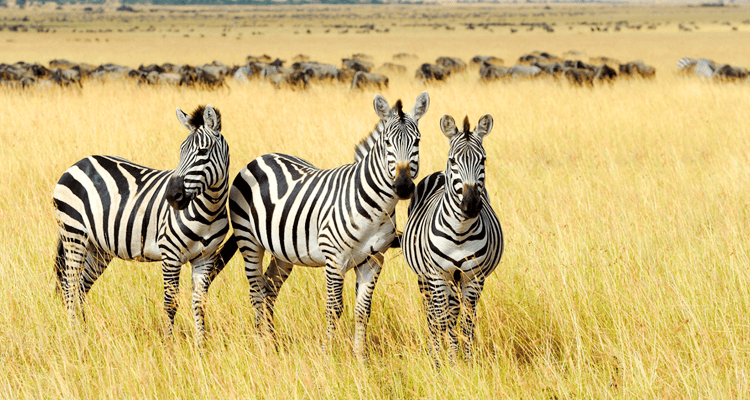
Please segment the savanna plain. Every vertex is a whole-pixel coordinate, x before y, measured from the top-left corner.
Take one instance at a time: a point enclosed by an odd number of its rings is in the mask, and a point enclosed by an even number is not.
[[[0,31],[0,62],[48,62],[56,58],[93,64],[209,63],[244,64],[246,56],[266,54],[288,60],[301,53],[317,61],[337,65],[356,52],[372,55],[376,67],[403,52],[415,54],[404,74],[391,74],[388,89],[354,91],[339,82],[312,85],[306,90],[277,89],[265,81],[234,82],[219,90],[145,86],[130,81],[84,82],[82,88],[0,89],[0,398],[541,398],[750,398],[750,306],[748,244],[750,233],[750,84],[706,81],[677,75],[677,61],[686,55],[750,68],[750,6],[725,7],[569,5],[546,5],[169,7],[151,6],[129,12],[73,6],[1,11],[0,24],[43,24],[47,31]],[[398,250],[390,250],[374,296],[368,338],[369,362],[361,364],[351,355],[353,275],[347,277],[344,312],[335,346],[325,351],[325,280],[322,269],[295,268],[276,305],[277,344],[269,344],[256,335],[241,257],[236,256],[211,285],[206,313],[209,336],[204,350],[196,349],[190,305],[190,267],[184,267],[174,339],[165,339],[160,265],[114,261],[88,296],[85,328],[72,328],[54,287],[53,260],[58,235],[50,196],[59,176],[72,164],[90,154],[116,155],[153,168],[175,169],[186,132],[175,118],[175,106],[189,112],[200,104],[211,104],[222,112],[223,131],[231,150],[231,177],[256,156],[271,152],[294,154],[325,168],[352,162],[354,145],[371,131],[378,119],[371,104],[375,94],[410,105],[426,89],[432,100],[421,122],[420,177],[445,168],[448,146],[437,122],[444,113],[474,123],[486,112],[494,117],[495,127],[483,143],[487,153],[487,190],[504,229],[506,251],[479,302],[475,360],[434,369],[427,348],[428,329],[415,279]],[[552,80],[481,82],[476,67],[438,84],[426,84],[413,77],[418,65],[446,55],[468,60],[476,54],[502,57],[507,65],[534,49],[560,55],[570,50],[627,61],[641,60],[657,69],[654,80],[621,80],[587,89]],[[656,27],[592,32],[587,22],[610,23],[622,20]],[[554,22],[552,34],[521,23]],[[406,222],[406,201],[396,209],[399,228]],[[677,28],[680,23],[700,27],[689,32]],[[468,23],[499,23],[470,29]],[[363,24],[374,24],[375,30],[359,31]]]

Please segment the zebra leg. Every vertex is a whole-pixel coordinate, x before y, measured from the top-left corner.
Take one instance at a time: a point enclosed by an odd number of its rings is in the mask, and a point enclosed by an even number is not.
[[[327,324],[327,340],[326,344],[331,345],[336,329],[338,321],[343,311],[343,296],[344,274],[331,259],[328,259],[325,267],[327,294],[326,310]],[[324,349],[327,347],[324,344]]]
[[[463,311],[462,332],[465,341],[463,350],[465,360],[470,362],[473,358],[473,344],[474,330],[476,318],[476,306],[483,290],[484,278],[467,282],[462,289],[462,307]]]
[[[442,343],[447,326],[448,304],[448,290],[447,283],[442,277],[429,279],[430,288],[429,306],[427,314],[432,340],[433,356],[436,369],[440,368],[439,356]]]
[[[83,271],[80,283],[81,287],[80,290],[81,304],[85,304],[85,299],[88,293],[95,282],[102,274],[112,259],[113,257],[103,254],[101,250],[93,246],[89,246]],[[84,322],[86,321],[85,312],[83,306],[81,311]]]
[[[256,330],[262,335],[266,333],[266,327],[264,323],[267,319],[265,309],[266,285],[262,267],[262,263],[265,250],[251,237],[247,237],[239,236],[240,231],[236,230],[235,234],[237,238],[238,247],[242,254],[245,264],[245,274],[249,284],[249,295],[251,303],[256,311],[255,324]]]
[[[266,325],[271,336],[275,336],[275,331],[273,319],[274,313],[274,305],[282,286],[291,273],[293,268],[293,264],[282,261],[275,257],[271,261],[265,273],[266,312]]]
[[[164,285],[164,306],[168,319],[166,326],[166,335],[171,338],[174,323],[174,319],[178,306],[177,297],[179,290],[179,277],[181,266],[180,261],[176,259],[169,259],[165,254],[162,263],[162,269]]]
[[[82,234],[76,235],[76,237],[64,236],[62,240],[65,256],[65,262],[61,285],[65,307],[68,313],[71,325],[76,325],[78,321],[79,309],[82,311],[82,307],[81,280],[88,252],[88,238]]]
[[[448,342],[449,357],[452,364],[456,363],[459,348],[457,331],[456,329],[460,312],[461,301],[460,282],[449,281],[447,288],[447,306],[446,315],[447,319],[446,324],[449,344]]]
[[[371,303],[372,297],[382,266],[384,259],[383,253],[378,253],[368,257],[364,262],[355,268],[356,277],[355,296],[355,321],[354,354],[359,361],[366,361],[365,349],[367,326],[371,310]]]
[[[205,308],[208,292],[210,285],[217,274],[216,269],[216,261],[217,255],[215,253],[210,257],[190,261],[192,265],[192,281],[193,285],[192,296],[192,308],[196,331],[195,341],[196,347],[201,348],[205,341],[206,332],[205,325]]]

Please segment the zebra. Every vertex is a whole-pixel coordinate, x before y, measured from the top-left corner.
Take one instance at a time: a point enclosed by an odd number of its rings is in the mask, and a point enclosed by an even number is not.
[[[488,113],[480,118],[474,132],[471,132],[468,117],[464,120],[463,131],[459,131],[451,115],[444,115],[440,121],[442,132],[449,138],[450,148],[445,172],[436,172],[424,178],[418,185],[408,207],[408,216],[401,241],[402,251],[408,265],[418,277],[418,287],[423,297],[431,339],[430,350],[437,369],[441,368],[437,357],[441,347],[441,339],[448,331],[451,361],[455,361],[458,350],[458,338],[456,328],[461,308],[464,314],[462,332],[465,339],[464,354],[467,360],[472,359],[472,346],[477,303],[481,295],[486,277],[493,272],[500,260],[503,252],[503,234],[498,218],[491,206],[485,186],[485,166],[486,154],[481,143],[493,128],[493,118]]]
[[[167,335],[171,337],[177,305],[176,298],[179,288],[180,265],[191,262],[193,283],[192,306],[197,333],[196,344],[201,347],[205,334],[204,314],[205,300],[210,284],[223,267],[214,256],[230,227],[227,209],[229,154],[228,145],[221,133],[221,117],[218,109],[208,106],[200,106],[190,115],[176,108],[177,119],[190,133],[180,147],[180,160],[176,169],[165,171],[144,167],[118,157],[97,155],[84,158],[65,171],[54,188],[53,201],[59,234],[55,265],[57,284],[72,323],[77,320],[78,308],[83,318],[83,302],[86,295],[113,258],[138,261],[161,261],[164,285],[164,307],[168,316]]]
[[[699,59],[694,59],[686,57],[678,60],[678,69],[685,74],[691,74],[691,73],[700,77],[708,78],[712,78],[716,69],[715,63],[711,60],[703,58]]]
[[[327,292],[326,312],[327,322],[327,344],[331,341],[343,308],[342,290],[345,272],[353,268],[356,274],[354,355],[360,360],[365,360],[364,346],[372,296],[383,262],[383,254],[389,247],[396,235],[394,213],[397,201],[410,198],[415,186],[413,181],[418,173],[418,155],[420,135],[417,123],[430,106],[428,92],[422,92],[409,113],[404,113],[400,99],[392,109],[382,96],[376,95],[373,102],[375,110],[383,125],[372,145],[358,162],[331,169],[322,170],[299,158],[282,154],[266,154],[252,161],[238,173],[230,189],[229,206],[234,235],[245,262],[245,273],[250,286],[250,299],[256,311],[255,326],[261,334],[274,336],[273,308],[280,289],[295,265],[325,268]],[[261,263],[265,251],[271,252],[272,259],[264,274]],[[222,254],[224,261],[232,255]]]

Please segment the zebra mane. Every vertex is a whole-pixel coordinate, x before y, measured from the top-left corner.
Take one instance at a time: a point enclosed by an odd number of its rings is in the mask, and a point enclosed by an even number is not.
[[[370,151],[375,145],[379,139],[384,128],[384,121],[380,120],[376,125],[371,134],[359,141],[355,148],[355,162],[361,161]],[[406,114],[403,111],[403,105],[401,100],[399,98],[391,110],[392,113],[396,113],[398,115],[400,122],[405,123]]]
[[[359,141],[355,148],[355,162],[361,161],[370,151],[375,145],[380,136],[384,126],[383,121],[379,121],[374,128],[371,134]]]
[[[196,128],[204,125],[205,121],[204,120],[204,112],[206,107],[203,105],[199,105],[192,113],[189,120],[190,125]],[[218,123],[218,127],[217,131],[221,131],[221,115],[218,109],[214,108],[215,113],[216,112]]]
[[[394,108],[392,109],[396,111],[400,121],[404,123],[405,115],[402,109],[402,103],[400,99],[395,103]]]
[[[469,120],[467,115],[464,120],[463,123],[463,132],[466,137],[468,137],[471,133]]]

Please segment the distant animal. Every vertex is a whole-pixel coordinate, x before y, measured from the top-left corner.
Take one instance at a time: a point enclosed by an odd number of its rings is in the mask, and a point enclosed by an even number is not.
[[[406,66],[389,62],[387,62],[379,67],[378,66],[378,71],[382,72],[386,72],[402,74],[407,72],[407,70]]]
[[[619,65],[619,76],[624,77],[638,77],[644,79],[651,79],[655,77],[656,71],[654,67],[645,64],[641,61],[634,61]]]
[[[439,57],[436,61],[437,65],[441,66],[452,73],[458,73],[462,72],[466,70],[466,65],[462,59],[454,57]]]
[[[414,60],[418,59],[418,56],[414,54],[408,53],[398,53],[393,55],[393,59],[396,60]]]
[[[436,368],[440,367],[438,355],[441,348],[441,341],[447,331],[449,351],[452,361],[458,356],[459,336],[456,331],[459,315],[463,311],[462,330],[465,357],[471,360],[476,316],[476,307],[482,293],[486,278],[496,269],[503,252],[503,234],[499,220],[491,205],[486,188],[485,169],[486,154],[482,143],[493,128],[493,118],[488,113],[480,118],[474,131],[470,130],[468,117],[464,118],[463,130],[459,131],[452,116],[444,115],[440,120],[441,131],[448,138],[450,146],[445,170],[428,175],[418,185],[408,207],[408,217],[401,240],[402,251],[408,265],[417,276],[418,286],[423,298],[431,339],[430,348]]]
[[[504,64],[504,60],[500,58],[493,56],[485,56],[475,55],[470,61],[470,65],[474,67],[480,67],[485,62],[492,65],[501,66]]]
[[[438,81],[444,81],[450,75],[451,71],[439,65],[424,63],[418,69],[416,73],[416,78],[420,79],[425,82]]]
[[[345,272],[354,268],[356,275],[356,288],[354,353],[360,360],[365,358],[365,341],[372,296],[383,262],[383,252],[388,249],[396,235],[393,217],[397,201],[411,197],[419,166],[419,131],[417,123],[429,107],[429,95],[425,92],[420,95],[410,113],[403,113],[401,100],[391,109],[383,96],[375,95],[374,108],[385,127],[379,137],[359,162],[324,171],[297,157],[280,154],[268,154],[255,159],[242,169],[234,180],[230,192],[229,208],[236,241],[245,262],[245,273],[250,285],[250,299],[256,311],[255,327],[264,333],[273,334],[273,308],[280,289],[295,265],[325,268],[327,295],[326,308],[328,344],[332,339],[336,324],[343,311],[342,292]],[[263,254],[267,251],[273,256],[264,275],[262,267]],[[226,261],[228,254],[221,257]]]
[[[351,59],[342,59],[342,64],[345,69],[350,69],[356,71],[370,72],[374,66],[371,62],[354,58]]]
[[[351,89],[363,89],[367,87],[382,89],[388,88],[389,80],[387,76],[380,74],[370,73],[359,71],[357,71],[354,75],[351,86]]]
[[[58,285],[71,321],[75,324],[79,311],[83,314],[83,299],[113,258],[138,261],[161,261],[164,284],[164,307],[168,318],[167,331],[171,335],[176,310],[181,266],[189,262],[192,266],[193,287],[192,306],[196,329],[196,344],[202,345],[205,334],[204,314],[205,302],[210,284],[223,267],[217,260],[216,253],[229,228],[226,204],[228,189],[229,148],[221,133],[221,117],[219,111],[209,105],[198,107],[190,116],[177,108],[177,118],[190,133],[180,148],[180,160],[175,170],[163,171],[141,166],[121,158],[109,156],[91,156],[83,159],[65,171],[54,188],[53,199],[59,235],[54,266]]]
[[[596,82],[605,82],[612,83],[617,77],[617,71],[605,63],[596,68],[593,79]]]

